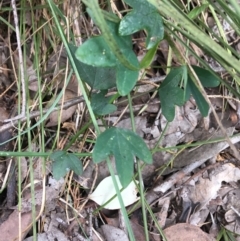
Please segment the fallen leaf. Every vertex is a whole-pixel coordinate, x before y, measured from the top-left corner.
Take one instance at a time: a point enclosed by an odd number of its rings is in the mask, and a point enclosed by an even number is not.
[[[106,239],[106,241],[120,241],[118,240],[125,241],[129,241],[128,237],[127,236],[125,232],[124,234],[124,231],[118,228],[108,225],[102,225],[101,228]]]
[[[56,205],[56,200],[60,191],[60,188],[52,185],[53,186],[47,186],[45,192],[45,210],[48,211],[54,210]],[[21,208],[22,212],[28,212],[32,210],[32,198],[30,193],[29,190],[26,190],[27,192],[22,200],[22,204]],[[43,198],[42,200],[43,191],[41,188],[39,189],[36,188],[35,193],[34,191],[35,197],[35,205],[40,206],[42,203]],[[62,179],[59,181],[58,182],[60,186],[63,182],[63,179]]]
[[[102,180],[92,194],[90,194],[89,198],[94,201],[99,205],[103,205],[108,201],[114,196],[116,195],[116,193],[111,176],[109,176]],[[124,206],[128,206],[139,200],[139,197],[137,197],[138,190],[134,182],[132,181],[121,193],[122,198],[124,203]],[[112,210],[115,209],[120,209],[121,207],[117,197],[115,197],[115,198],[105,205],[104,208]],[[122,186],[117,175],[115,175],[118,185],[118,186],[121,191],[122,187]]]
[[[8,219],[0,225],[0,233],[1,233],[0,237],[0,241],[5,241],[22,240],[26,235],[32,226],[29,227],[29,229],[26,229],[28,226],[32,224],[32,213],[31,211],[24,213],[21,214],[21,223],[22,239],[20,239],[18,238],[19,234],[19,212],[18,210],[14,210],[14,212],[10,215]],[[38,207],[37,210],[36,214],[38,214],[40,207]]]
[[[75,134],[77,130],[76,131],[76,126],[74,122],[64,122],[62,126],[62,128],[64,128],[68,130],[69,132],[72,131],[73,131],[74,135]]]
[[[164,232],[165,235],[168,241],[184,241],[188,240],[207,241],[213,241],[214,239],[208,234],[202,231],[199,227],[185,223],[180,223],[175,225],[174,225],[165,229]]]
[[[28,232],[31,227],[32,229],[32,200],[30,192],[26,189],[27,193],[24,194],[24,198],[22,200],[22,204],[21,223],[21,227],[19,224],[19,212],[16,205],[15,209],[16,208],[13,212],[8,218],[7,220],[0,225],[0,241],[8,241],[19,240],[21,239],[15,239],[18,237],[19,233],[19,226],[20,226],[23,233],[22,232],[22,237],[21,241],[24,238]],[[62,187],[63,180],[54,183],[56,184],[49,187],[46,187],[46,202],[45,204],[46,212],[50,212],[56,208],[56,199],[60,190],[61,185]],[[42,203],[42,198],[43,190],[38,188],[35,192],[36,215],[37,216],[40,210],[40,206]],[[25,229],[29,226],[30,225],[29,229]]]
[[[66,237],[67,236],[56,227],[52,226],[51,231],[46,232],[42,233],[38,233],[37,236],[37,240],[40,241],[56,241],[54,240],[63,241],[69,241],[70,239]],[[25,241],[34,241],[33,235],[32,237],[30,237],[24,240]]]
[[[237,182],[240,178],[240,172],[239,168],[238,168],[233,165],[228,163],[223,165],[219,168],[218,169],[216,168],[215,170],[216,174],[212,174],[210,179],[205,179],[201,177],[198,182],[198,183],[195,187],[190,194],[190,196],[191,200],[195,203],[201,203],[201,205],[208,203],[210,200],[216,198],[219,190],[223,181],[228,183],[231,182]]]
[[[48,118],[48,123],[45,125],[48,127],[50,127],[58,125],[58,121],[60,117],[60,123],[61,123],[67,120],[72,117],[72,116],[75,112],[77,108],[77,104],[66,109],[62,109],[62,111],[55,111],[50,114]],[[64,99],[64,101],[66,101],[70,99],[72,99],[77,96],[77,94],[69,90],[66,90],[63,97]],[[59,102],[60,105],[62,102],[62,97]],[[60,115],[61,112],[61,117]]]
[[[132,221],[130,221],[131,225],[134,235],[135,239],[138,241],[145,241],[146,239],[144,227],[140,225],[139,224]],[[153,240],[152,234],[149,232],[150,241],[151,240]]]

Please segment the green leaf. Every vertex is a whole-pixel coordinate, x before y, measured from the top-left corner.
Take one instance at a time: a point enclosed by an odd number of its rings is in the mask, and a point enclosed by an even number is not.
[[[93,162],[98,163],[105,160],[109,155],[113,155],[115,158],[116,167],[119,178],[123,187],[126,187],[131,181],[133,174],[134,156],[138,157],[141,160],[147,163],[152,163],[152,157],[151,153],[142,138],[133,132],[129,130],[118,128],[113,127],[113,128],[108,129],[99,135],[96,141],[93,151]]]
[[[101,90],[107,89],[111,88],[116,87],[116,68],[114,67],[96,67],[89,65],[85,64],[77,59],[75,56],[75,53],[77,49],[77,47],[70,43],[69,42],[69,47],[71,51],[74,61],[78,70],[80,76],[82,80],[86,82],[92,89]]]
[[[98,3],[98,1],[94,0],[83,0],[83,1],[88,8],[87,9],[87,10],[90,15],[94,20],[97,26],[100,28],[102,35],[110,48],[117,58],[119,62],[120,62],[126,67],[132,70],[136,70],[140,67],[132,65],[127,59],[126,59],[124,55],[119,48],[119,47],[115,39],[108,26],[107,21],[107,20],[111,21],[116,22],[115,20],[111,20],[108,18],[105,19],[101,9]]]
[[[129,68],[125,67],[122,63],[118,61],[116,75],[117,88],[120,95],[124,96],[126,95],[132,90],[136,83],[138,79],[139,70],[132,70]],[[139,63],[137,58],[135,54],[132,50],[132,48],[130,51],[126,49],[124,52],[126,59],[130,62],[135,66],[139,66]]]
[[[161,85],[159,89],[159,95],[161,103],[162,111],[162,112],[166,119],[170,122],[174,119],[175,113],[175,105],[181,106],[185,103],[184,96],[184,90],[179,87],[179,83],[183,76],[184,72],[184,67],[185,66],[174,69],[172,69],[165,79]]]
[[[94,37],[89,39],[84,43],[77,49],[76,54],[77,59],[86,64],[101,67],[112,67],[117,65],[118,60],[109,47],[103,36],[97,36],[99,37]],[[132,43],[131,36],[120,36],[118,33],[118,28],[119,24],[114,22],[107,21],[109,29],[110,29],[112,36],[116,42],[119,48],[119,49],[122,53],[129,61],[132,65],[133,63],[136,68],[140,67],[138,61],[134,61],[134,63],[131,62],[131,59],[128,59],[129,56],[130,58],[134,55],[137,60],[137,58],[132,49]]]
[[[204,87],[215,87],[219,86],[220,82],[217,76],[216,76],[209,71],[200,67],[196,66],[192,66],[199,79]]]
[[[188,13],[188,17],[191,19],[195,19],[199,14],[205,11],[205,9],[209,6],[208,2],[207,4],[203,4],[200,6],[198,6],[193,9]]]
[[[194,98],[201,113],[204,117],[208,115],[209,110],[209,106],[207,102],[197,87],[189,75],[186,88],[187,95],[188,97],[189,98],[191,94],[192,94]],[[220,83],[220,82],[217,77],[207,70],[197,66],[192,66],[196,74],[204,87],[217,87]]]
[[[116,71],[117,87],[120,94],[124,96],[128,94],[132,90],[136,83],[138,78],[138,70],[131,70],[130,68],[126,67],[115,57],[106,43],[101,36],[100,47],[96,48],[96,43],[94,41],[88,40],[82,45],[78,48],[76,52],[76,56],[78,60],[91,65],[96,66],[116,66]],[[119,36],[117,31],[118,27],[117,23],[108,22],[109,28],[111,31],[115,40],[118,45],[119,49],[128,61],[133,65],[139,67],[139,63],[135,54],[132,49],[132,42],[130,36]],[[91,57],[92,53],[87,49],[91,49],[92,43],[94,48],[100,56],[96,57],[96,52]],[[95,39],[100,38],[100,37],[95,37]],[[104,51],[104,56],[101,55]],[[85,55],[90,55],[86,58]],[[113,58],[115,58],[113,62]]]
[[[164,32],[164,28],[163,24],[162,19],[155,7],[153,6],[145,0],[123,0],[134,9],[129,13],[121,20],[119,28],[119,33],[122,35],[130,35],[140,30],[146,29],[145,30],[147,31],[148,35],[146,41],[147,49],[149,49],[156,45],[159,41],[163,39]]]
[[[117,107],[115,105],[111,104],[109,104],[109,100],[111,99],[111,95],[110,97],[105,97],[106,93],[107,95],[107,89],[106,91],[102,91],[98,93],[94,93],[92,94],[91,103],[92,108],[94,113],[98,115],[106,115],[111,113],[117,110]]]
[[[192,80],[187,74],[186,70],[186,66],[184,66],[171,70],[170,72],[163,82],[159,89],[159,95],[161,103],[162,108],[162,112],[165,117],[168,121],[173,121],[175,114],[175,105],[182,106],[190,97],[192,94],[196,102],[198,107],[200,111],[203,116],[208,116],[209,106],[207,102],[195,84]],[[220,83],[217,77],[207,70],[194,65],[193,68],[199,79],[204,87],[217,87]],[[184,90],[179,87],[180,80],[184,80]]]
[[[191,93],[194,98],[199,109],[201,113],[204,117],[208,115],[209,107],[209,106],[205,99],[192,80],[189,78],[187,85],[187,88],[190,93]]]
[[[58,180],[62,177],[64,177],[69,170],[71,170],[75,172],[76,174],[81,175],[83,171],[82,164],[82,163],[74,154],[65,152],[66,151],[56,151],[50,155],[50,159],[54,160],[53,161],[53,177],[57,180]]]
[[[183,72],[182,76],[184,91],[184,101],[187,101],[190,97],[190,92],[187,92],[186,90],[188,79],[188,70],[186,65],[181,67],[183,67]]]
[[[77,49],[76,54],[77,59],[82,62],[89,65],[101,67],[112,67],[116,65],[117,60],[115,56],[110,49],[108,45],[102,36],[97,36],[99,37],[93,37],[89,39],[85,42]]]
[[[158,44],[157,44],[150,49],[148,51],[144,57],[141,61],[140,64],[140,68],[145,68],[149,67],[153,60],[155,56],[156,52],[158,48]]]
[[[136,83],[138,79],[138,75],[139,75],[138,71],[131,70],[127,68],[119,62],[117,66],[117,75],[116,73],[117,88],[120,95],[124,96],[126,95],[132,90]],[[135,54],[132,54],[130,51],[127,56],[128,58],[131,62],[137,64],[135,63],[139,61],[136,58]]]

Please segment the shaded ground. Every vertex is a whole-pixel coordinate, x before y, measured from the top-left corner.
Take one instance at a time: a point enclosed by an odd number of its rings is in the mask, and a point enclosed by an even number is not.
[[[1,17],[9,23],[0,21],[0,141],[0,151],[14,151],[13,157],[3,156],[0,165],[1,188],[0,201],[1,208],[0,225],[1,240],[8,241],[22,235],[19,240],[33,240],[31,236],[35,230],[38,234],[38,240],[105,240],[115,240],[119,236],[123,240],[128,240],[121,212],[117,209],[109,209],[96,210],[98,206],[89,196],[102,180],[110,175],[105,162],[98,165],[93,163],[90,155],[96,135],[93,128],[89,123],[89,116],[75,76],[73,73],[58,104],[64,104],[61,112],[52,111],[48,118],[26,133],[22,132],[35,125],[51,107],[59,92],[63,89],[71,68],[68,63],[66,54],[58,35],[56,34],[52,17],[45,8],[25,10],[20,21],[25,30],[22,45],[26,75],[28,103],[26,104],[28,115],[18,121],[4,123],[5,120],[16,116],[21,105],[21,86],[18,78],[19,62],[15,32],[9,27],[14,25],[12,13],[8,10],[9,2],[2,2]],[[169,240],[176,240],[173,234],[178,234],[177,240],[190,240],[196,236],[199,240],[215,240],[218,233],[222,230],[228,230],[239,234],[238,218],[240,193],[238,182],[240,178],[239,165],[212,113],[203,119],[193,97],[182,107],[176,106],[176,117],[170,124],[161,113],[161,104],[155,92],[166,76],[169,47],[167,41],[163,40],[158,49],[153,63],[139,78],[138,87],[131,93],[137,134],[142,137],[153,153],[153,164],[142,166],[142,173],[146,190],[146,199],[156,219],[155,221],[148,212],[148,229],[151,240],[160,240],[159,226],[164,229]],[[221,86],[216,88],[207,88],[206,90],[228,136],[234,135],[231,139],[238,151],[240,138],[237,134],[239,130],[239,101],[228,95],[225,88]],[[79,176],[72,172],[68,173],[64,180],[56,181],[52,176],[52,163],[43,153],[50,153],[55,150],[61,150],[67,146],[69,152],[90,154],[82,159],[84,167],[83,175]],[[70,6],[63,4],[62,9],[69,21],[69,27],[74,35],[76,43],[81,44],[90,36],[98,34],[98,30],[76,1],[72,1]],[[117,111],[98,120],[103,130],[104,125],[132,129],[126,98],[120,97],[116,100]],[[130,222],[137,241],[146,240],[144,232],[141,205],[137,207],[128,207],[131,211]],[[205,59],[207,64],[223,78],[229,81],[227,72],[193,44],[192,47],[199,57]],[[144,46],[145,34],[141,32],[133,36],[133,48],[140,60],[146,52]],[[199,65],[198,60],[189,54],[188,58],[191,64]],[[179,66],[178,58],[173,55],[172,66]],[[214,28],[215,24],[209,15],[209,27]],[[35,193],[33,199],[30,190],[35,183]],[[232,46],[238,51],[239,44],[236,40]],[[107,195],[111,190],[102,189],[103,195]],[[18,231],[20,214],[22,232]],[[236,37],[232,32],[227,35],[230,39]],[[17,211],[19,202],[21,202],[21,214]],[[116,88],[111,88],[108,94],[116,92]],[[133,200],[137,202],[138,196],[133,193]],[[33,223],[32,215],[34,215],[38,226]],[[183,51],[182,47],[176,42],[176,47]],[[122,3],[115,7],[123,10]],[[33,20],[36,20],[34,28]]]

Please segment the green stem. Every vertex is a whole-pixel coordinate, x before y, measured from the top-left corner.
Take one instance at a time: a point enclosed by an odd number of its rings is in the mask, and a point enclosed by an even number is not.
[[[146,241],[149,241],[148,227],[147,222],[147,217],[146,212],[144,198],[145,200],[144,191],[144,186],[142,177],[140,161],[138,160],[136,160],[137,164],[138,172],[140,190],[140,194],[142,206],[142,211],[143,219],[145,234]],[[136,128],[134,118],[133,108],[132,103],[131,95],[129,93],[128,95],[128,101],[130,112],[132,128],[133,131],[136,132]]]
[[[124,218],[125,223],[128,230],[129,237],[131,241],[135,241],[135,239],[128,216],[126,209],[124,205],[122,197],[119,189],[118,186],[114,172],[109,158],[106,159],[108,160],[106,160],[108,168],[112,178],[113,182],[117,195],[121,208],[122,213]]]
[[[147,217],[145,201],[144,188],[143,190],[144,186],[142,176],[141,170],[141,166],[139,161],[137,161],[138,172],[140,188],[140,194],[141,202],[142,206],[141,204],[143,218],[144,228],[145,237],[146,241],[149,241],[149,234],[147,221]]]
[[[136,132],[135,122],[134,117],[133,109],[131,96],[130,93],[126,96],[128,97],[128,101],[130,113],[131,122],[132,128],[133,131]]]

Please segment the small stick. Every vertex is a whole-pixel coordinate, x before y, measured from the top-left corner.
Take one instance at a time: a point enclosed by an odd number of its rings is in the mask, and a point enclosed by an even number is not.
[[[202,158],[199,158],[199,160],[195,161],[192,163],[186,166],[179,171],[175,173],[158,186],[154,187],[153,191],[156,193],[161,193],[163,194],[175,185],[175,184],[189,173],[206,162],[209,158],[213,157],[214,155],[211,156]],[[219,152],[229,147],[229,143],[226,141],[222,142],[220,142],[215,146],[217,150],[219,148]],[[231,138],[230,137],[231,142],[235,144],[236,143],[240,141],[240,136],[236,136]],[[220,145],[222,146],[218,147],[216,146]]]
[[[15,0],[11,0],[13,11],[14,20],[15,26],[18,51],[19,59],[20,76],[20,80],[22,88],[22,107],[21,114],[13,118],[4,120],[4,122],[9,122],[11,121],[20,119],[24,117],[26,112],[26,90],[24,74],[23,57],[21,46],[20,33],[18,23],[18,18],[16,4]]]
[[[67,101],[62,105],[61,104],[55,107],[52,112],[55,111],[62,109],[66,109],[70,107],[79,103],[84,102],[84,100],[82,96],[80,96],[80,97],[72,99]],[[0,126],[0,133],[1,133],[6,130],[10,129],[16,125],[18,121],[23,122],[25,122],[27,119],[28,118],[24,116],[19,119],[15,119],[11,121],[12,122],[6,124],[2,126]],[[41,112],[39,111],[34,111],[29,114],[29,118],[32,119],[36,117],[40,116]],[[49,110],[50,109],[44,109],[42,112],[42,114],[46,114]]]

